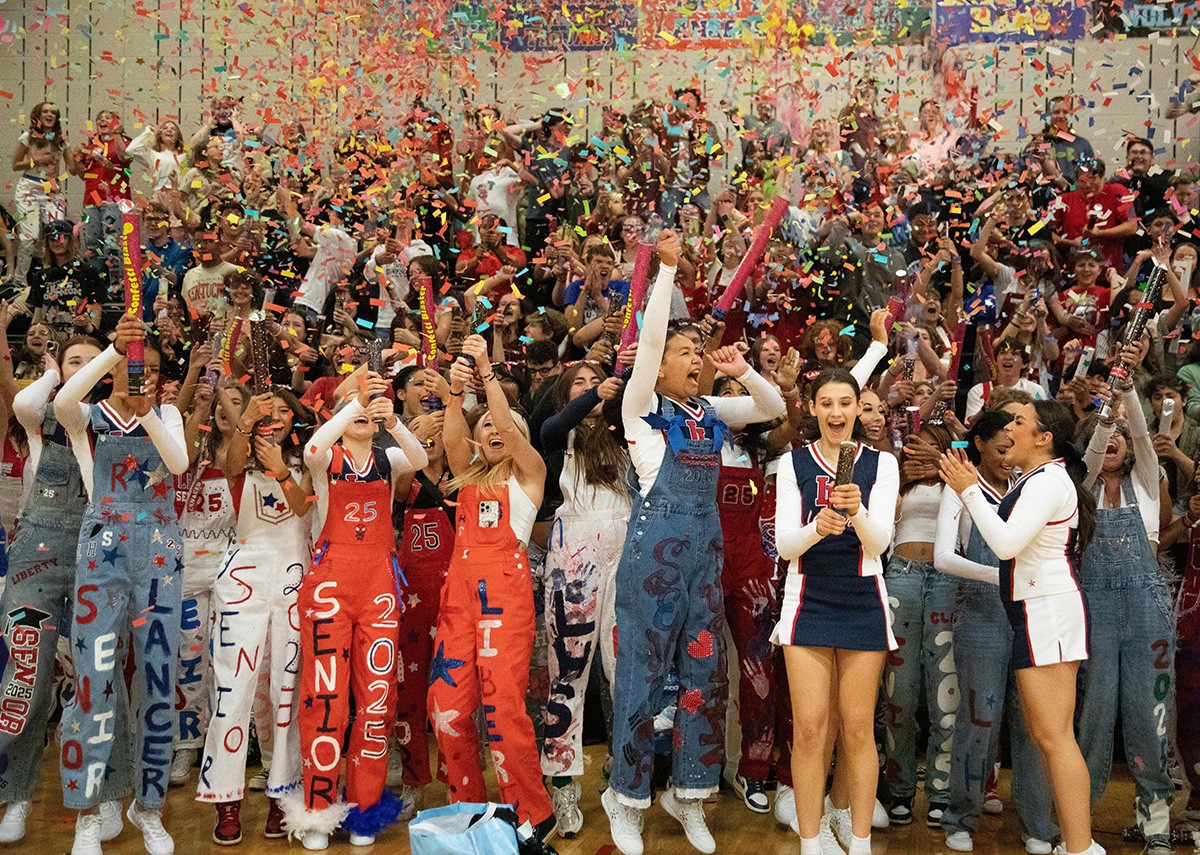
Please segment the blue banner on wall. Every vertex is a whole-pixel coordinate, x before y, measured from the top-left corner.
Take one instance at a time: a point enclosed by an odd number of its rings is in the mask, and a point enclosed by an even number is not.
[[[1083,39],[1087,32],[1087,9],[1074,0],[964,0],[935,0],[935,38],[953,44],[967,42],[1022,42]]]

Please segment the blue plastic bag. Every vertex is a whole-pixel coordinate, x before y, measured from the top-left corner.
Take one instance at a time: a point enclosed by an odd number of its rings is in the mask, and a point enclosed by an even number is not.
[[[516,813],[508,805],[458,803],[422,811],[409,823],[409,836],[412,855],[519,855]]]

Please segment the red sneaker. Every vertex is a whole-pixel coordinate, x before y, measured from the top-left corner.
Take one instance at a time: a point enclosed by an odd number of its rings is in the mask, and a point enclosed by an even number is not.
[[[239,844],[242,840],[240,821],[240,812],[241,800],[232,802],[216,804],[217,818],[217,824],[213,833],[213,839],[216,844],[226,846]]]
[[[287,832],[283,828],[284,813],[279,804],[277,799],[269,799],[270,805],[264,832],[264,837],[271,839],[282,838],[287,836]]]

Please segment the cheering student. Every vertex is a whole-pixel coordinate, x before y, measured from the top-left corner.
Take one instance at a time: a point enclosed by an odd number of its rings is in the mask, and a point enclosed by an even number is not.
[[[842,443],[851,443],[861,405],[858,381],[845,369],[830,367],[813,380],[810,406],[819,428],[819,439],[793,452],[780,467],[777,479],[776,540],[779,557],[790,562],[780,619],[771,639],[783,647],[793,710],[792,774],[802,855],[821,855],[823,799],[831,709],[836,704],[843,753],[838,762],[848,764],[851,824],[850,855],[869,855],[878,766],[874,737],[874,709],[887,651],[895,650],[881,559],[892,539],[899,487],[898,468],[894,457],[855,442],[853,476],[848,482],[835,486]]]
[[[183,474],[188,464],[182,420],[174,405],[154,405],[160,356],[139,319],[126,311],[117,324],[115,343],[77,371],[55,396],[54,415],[67,431],[89,498],[78,539],[75,602],[72,632],[76,671],[76,693],[62,714],[61,774],[65,806],[78,810],[73,855],[99,855],[104,828],[97,806],[109,768],[115,768],[129,733],[120,724],[127,697],[119,653],[124,640],[132,636],[133,694],[138,700],[139,721],[134,722],[135,799],[128,809],[128,820],[142,831],[150,855],[173,855],[174,842],[162,824],[161,809],[167,794],[174,716],[176,659],[179,636],[183,566],[180,534],[173,501],[173,475]],[[145,350],[141,395],[130,394],[124,354],[130,343],[142,340]],[[105,401],[89,405],[83,400],[109,371],[113,377],[112,395]]]
[[[374,372],[366,372],[358,394],[317,431],[305,449],[304,460],[313,477],[324,522],[309,569],[304,576],[299,593],[301,681],[297,694],[303,779],[302,795],[283,798],[284,826],[310,850],[327,849],[331,832],[340,825],[350,832],[351,845],[372,845],[378,832],[396,820],[404,805],[384,789],[387,769],[388,735],[393,723],[402,576],[396,556],[391,510],[397,481],[402,473],[421,469],[428,463],[425,449],[396,417],[390,400],[383,396],[388,384]],[[338,780],[344,734],[349,723],[351,692],[358,710],[348,742],[344,801],[340,798]],[[373,443],[378,422],[390,433],[398,447],[385,449]]]
[[[678,236],[665,230],[658,241],[659,272],[644,311],[636,361],[625,388],[620,412],[636,478],[636,494],[622,558],[616,573],[617,655],[614,690],[613,772],[601,801],[608,815],[614,842],[624,855],[642,855],[641,812],[650,804],[655,722],[669,669],[676,666],[680,684],[673,738],[673,789],[662,797],[663,808],[683,825],[690,843],[701,852],[715,852],[716,845],[706,824],[701,800],[716,792],[723,752],[727,674],[723,637],[725,621],[721,582],[723,548],[716,493],[727,423],[745,424],[769,421],[785,414],[784,401],[766,379],[752,370],[735,347],[722,347],[708,357],[715,369],[738,380],[750,394],[745,398],[696,398],[704,357],[692,337],[667,330],[675,269],[681,250]]]
[[[53,710],[55,658],[60,629],[67,624],[73,604],[75,573],[70,548],[80,529],[86,498],[79,467],[64,431],[51,410],[51,397],[59,386],[60,368],[48,354],[45,374],[14,396],[13,411],[29,437],[28,469],[33,472],[18,520],[17,534],[9,547],[9,571],[0,605],[0,614],[12,620],[6,629],[9,658],[0,687],[0,698],[27,698],[24,711],[0,714],[0,788],[7,806],[0,828],[0,842],[14,842],[23,839],[41,764],[46,724]],[[113,763],[116,774],[105,782],[100,804],[101,840],[113,839],[122,826],[119,797],[129,789],[129,762]],[[92,338],[80,337],[68,341],[63,348],[61,374],[64,382],[101,353],[101,345]]]
[[[1095,527],[1096,502],[1082,483],[1085,472],[1082,459],[1072,444],[1073,421],[1064,407],[1054,402],[1039,401],[1021,406],[1006,429],[1013,442],[1009,457],[1023,475],[994,510],[984,495],[976,468],[960,453],[943,455],[940,466],[945,483],[961,497],[983,539],[1000,560],[1000,589],[1013,631],[1012,660],[1024,719],[1045,760],[1062,834],[1059,855],[1103,855],[1105,850],[1091,839],[1088,769],[1073,733],[1078,665],[1089,656],[1086,606],[1073,570]]]
[[[535,620],[528,543],[542,497],[546,468],[539,452],[531,445],[525,420],[511,410],[506,392],[488,361],[488,343],[477,334],[467,338],[450,374],[450,402],[445,415],[444,446],[453,478],[446,487],[457,492],[455,549],[443,587],[429,676],[428,711],[445,764],[451,802],[487,802],[474,715],[480,704],[503,802],[510,803],[539,845],[554,830],[555,818],[543,783],[533,725],[525,705],[535,633]],[[471,430],[462,409],[465,390],[478,372],[486,397],[486,409]]]

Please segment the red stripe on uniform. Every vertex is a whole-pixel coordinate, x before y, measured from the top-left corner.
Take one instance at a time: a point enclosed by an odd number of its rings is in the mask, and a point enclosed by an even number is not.
[[[789,641],[794,642],[796,630],[803,602],[803,596],[805,580],[805,576],[800,573],[800,588],[798,596],[798,601],[789,637]]]
[[[1030,630],[1030,622],[1027,601],[1022,600],[1021,603],[1024,615],[1026,643],[1030,658],[1031,665],[1037,668],[1036,658],[1034,654]]]

